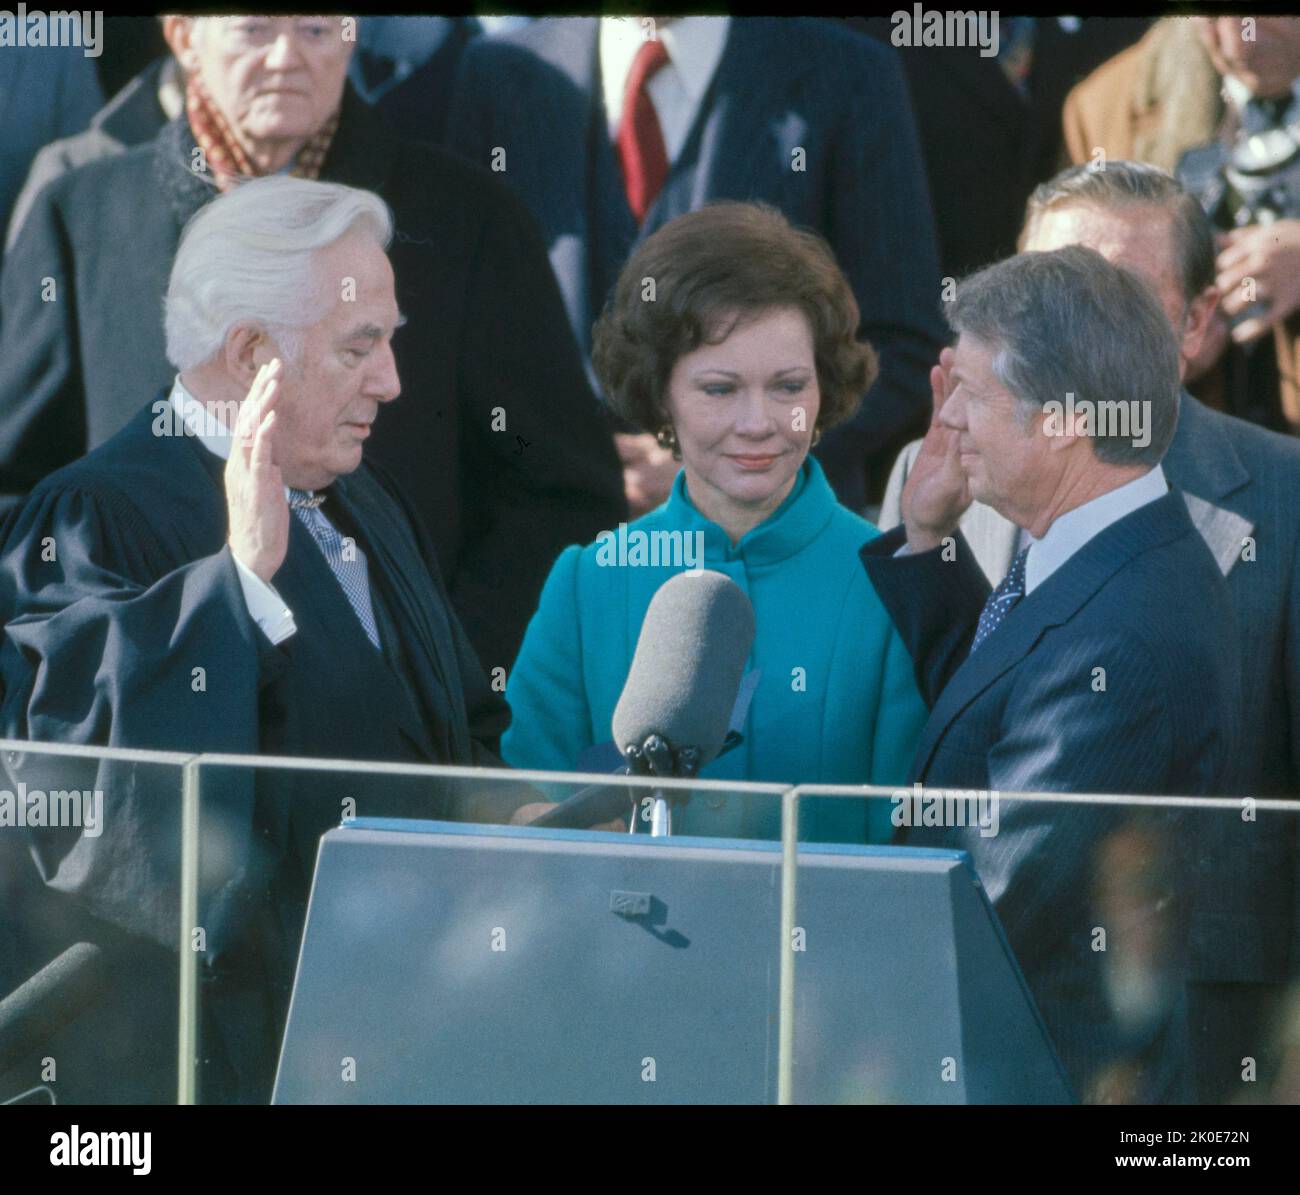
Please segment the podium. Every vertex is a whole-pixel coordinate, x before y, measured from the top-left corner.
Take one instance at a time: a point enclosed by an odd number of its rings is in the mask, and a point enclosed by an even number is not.
[[[322,838],[273,1097],[275,1103],[760,1103],[776,1101],[781,856],[779,843],[358,818]],[[796,1103],[1071,1103],[1072,1093],[1001,929],[965,853],[915,848],[800,844],[796,911],[794,1089]]]

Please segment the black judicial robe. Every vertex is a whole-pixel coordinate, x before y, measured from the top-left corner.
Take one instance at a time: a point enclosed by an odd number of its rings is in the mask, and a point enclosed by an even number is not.
[[[495,747],[510,718],[451,609],[429,541],[391,483],[368,464],[331,486],[325,513],[365,551],[382,651],[374,649],[314,540],[296,517],[291,518],[289,553],[271,582],[293,612],[297,633],[274,647],[249,616],[229,547],[222,461],[184,431],[164,398],[150,404],[106,444],[42,481],[0,532],[0,610],[7,624],[0,656],[0,729],[7,738],[194,753],[264,754],[500,767]],[[201,771],[201,890],[204,1098],[266,1099],[319,836],[341,817],[348,797],[358,814],[504,821],[529,795],[403,778],[231,766]],[[103,828],[97,837],[70,830],[27,831],[41,884],[62,907],[63,936],[110,942],[120,960],[142,951],[175,972],[180,832],[179,770],[114,761],[92,764],[6,753],[8,780],[35,788],[96,787],[104,792]],[[73,1085],[88,1098],[173,1098],[175,1069],[151,1092],[137,1054],[129,1061],[133,1083]],[[63,947],[34,941],[29,974]]]

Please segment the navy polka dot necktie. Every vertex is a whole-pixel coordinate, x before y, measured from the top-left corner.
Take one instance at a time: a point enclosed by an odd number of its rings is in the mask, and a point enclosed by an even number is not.
[[[984,605],[970,651],[974,652],[1003,621],[1007,615],[1024,594],[1026,562],[1029,548],[1025,547],[1017,554],[1007,575],[992,592]]]

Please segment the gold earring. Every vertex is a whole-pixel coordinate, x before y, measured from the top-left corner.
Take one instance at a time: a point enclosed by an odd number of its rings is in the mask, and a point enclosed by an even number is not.
[[[680,450],[672,423],[667,423],[656,434],[656,441],[660,447],[671,451],[674,459],[681,460]]]
[[[815,427],[813,435],[810,443],[810,447],[815,447],[820,441],[822,437],[822,431],[820,427]]]

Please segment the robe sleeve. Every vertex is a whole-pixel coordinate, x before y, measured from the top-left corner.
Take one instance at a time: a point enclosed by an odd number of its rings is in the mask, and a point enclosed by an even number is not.
[[[258,676],[262,645],[270,646],[250,619],[230,549],[171,568],[166,547],[127,501],[71,489],[39,495],[16,517],[0,548],[0,584],[7,600],[3,674],[5,684],[4,729],[13,737],[190,752],[201,742],[209,749],[256,748]],[[219,727],[209,724],[218,707],[223,715]],[[216,736],[227,746],[208,747]]]
[[[279,654],[250,619],[229,548],[184,564],[179,545],[167,545],[126,496],[106,485],[40,487],[7,524],[0,545],[0,610],[7,624],[0,652],[0,729],[6,738],[166,751],[252,753],[258,749],[258,689]],[[94,829],[27,830],[32,855],[46,884],[76,897],[95,915],[171,947],[178,941],[181,770],[178,766],[117,760],[82,761],[7,751],[4,761],[12,781],[42,788],[92,787],[103,792],[103,823]],[[249,899],[247,880],[256,850],[250,834],[252,807],[251,777],[204,780],[201,808],[202,854],[199,913],[211,947],[219,947],[237,903]]]

